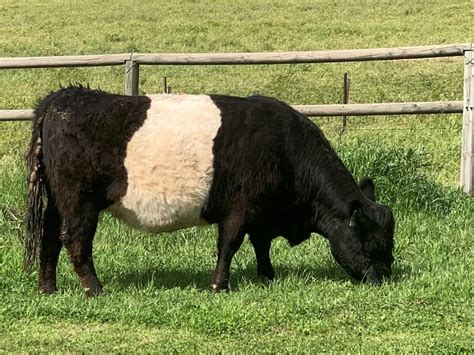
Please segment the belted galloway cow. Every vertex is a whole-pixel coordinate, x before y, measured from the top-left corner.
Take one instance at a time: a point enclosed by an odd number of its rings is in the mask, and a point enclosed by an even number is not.
[[[391,275],[394,228],[394,218],[389,208],[375,202],[374,183],[367,177],[358,185],[317,126],[305,116],[276,99],[258,96],[244,98],[214,95],[170,95],[122,96],[81,87],[69,87],[50,94],[36,107],[31,142],[27,156],[29,169],[27,232],[25,239],[25,269],[31,270],[39,258],[39,288],[42,293],[56,292],[56,267],[60,251],[64,246],[88,296],[98,294],[103,290],[92,261],[93,241],[100,211],[106,210],[134,227],[153,232],[165,232],[199,225],[218,224],[217,265],[212,277],[212,288],[217,291],[228,289],[230,262],[247,233],[256,253],[258,275],[267,279],[274,279],[274,273],[269,254],[272,239],[282,235],[293,246],[307,239],[314,232],[328,239],[334,259],[355,279],[372,284],[379,284]]]

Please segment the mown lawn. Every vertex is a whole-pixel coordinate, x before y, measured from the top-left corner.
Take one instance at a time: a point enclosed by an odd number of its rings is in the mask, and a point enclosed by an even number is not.
[[[283,240],[275,240],[271,251],[278,278],[269,285],[258,281],[253,252],[247,240],[234,259],[231,278],[232,293],[215,295],[209,289],[213,267],[216,235],[214,228],[198,228],[157,235],[136,232],[104,214],[95,242],[96,266],[108,293],[95,299],[85,298],[65,254],[60,257],[58,294],[46,297],[37,293],[36,274],[27,277],[21,271],[22,254],[19,237],[24,232],[25,198],[25,170],[23,159],[29,132],[29,123],[0,123],[0,351],[131,351],[290,352],[298,351],[383,352],[395,351],[472,352],[474,348],[474,247],[474,200],[458,192],[461,115],[349,118],[346,134],[338,138],[339,119],[316,119],[355,176],[371,175],[377,183],[380,199],[393,208],[397,222],[394,278],[378,289],[352,282],[331,258],[326,241],[317,236],[294,249]],[[115,1],[1,0],[0,5],[0,57],[131,52],[196,52],[343,49],[474,42],[468,29],[474,13],[471,1],[308,1]],[[274,96],[293,104],[340,103],[342,74],[347,71],[351,77],[351,102],[462,100],[462,58],[439,60],[332,64],[325,65],[141,67],[141,92],[161,92],[163,75],[168,77],[174,92],[246,95],[257,93]],[[78,82],[114,92],[123,92],[123,67],[99,68],[40,69],[0,71],[0,109],[31,108],[42,95],[70,82]]]

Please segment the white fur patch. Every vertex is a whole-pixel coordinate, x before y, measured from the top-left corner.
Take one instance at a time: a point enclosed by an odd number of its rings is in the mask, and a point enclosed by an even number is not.
[[[109,208],[113,214],[135,227],[156,232],[169,231],[207,223],[199,216],[208,196],[213,176],[213,156],[212,151],[213,141],[221,124],[221,115],[220,111],[209,96],[201,95],[150,95],[151,105],[143,125],[133,136],[128,144],[124,163],[128,177],[128,186],[126,194],[120,201]]]

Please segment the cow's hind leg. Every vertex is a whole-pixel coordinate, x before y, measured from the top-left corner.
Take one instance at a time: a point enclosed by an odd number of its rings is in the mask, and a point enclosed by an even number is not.
[[[271,245],[272,238],[268,237],[263,234],[256,234],[254,233],[250,235],[250,240],[254,248],[255,253],[257,262],[257,270],[259,277],[266,281],[270,281],[273,280],[275,275],[273,267],[271,263],[270,256],[269,254]]]
[[[60,238],[60,225],[61,223],[57,208],[50,197],[46,208],[40,252],[40,261],[39,284],[40,292],[47,294],[53,293],[57,291],[56,280],[56,270],[58,259],[62,245]]]
[[[218,256],[217,265],[212,278],[212,287],[214,291],[227,290],[229,287],[229,275],[230,265],[233,257],[242,244],[245,234],[243,230],[243,218],[236,214],[230,216],[220,223],[218,229],[219,229],[218,244]]]
[[[61,235],[61,239],[67,250],[75,271],[78,275],[82,285],[85,289],[87,296],[95,296],[102,292],[102,286],[97,277],[93,262],[92,252],[93,240],[96,231],[98,220],[99,210],[94,203],[77,203],[72,207],[68,208],[68,212],[64,215]]]

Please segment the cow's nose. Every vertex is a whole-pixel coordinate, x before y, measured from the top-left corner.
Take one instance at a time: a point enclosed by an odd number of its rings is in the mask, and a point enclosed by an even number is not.
[[[371,285],[377,286],[382,284],[382,279],[374,269],[372,266],[365,272],[362,282],[364,282]]]

